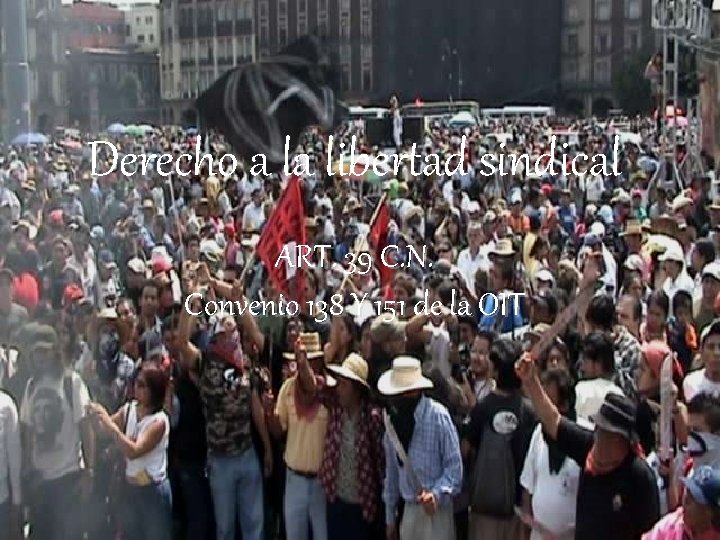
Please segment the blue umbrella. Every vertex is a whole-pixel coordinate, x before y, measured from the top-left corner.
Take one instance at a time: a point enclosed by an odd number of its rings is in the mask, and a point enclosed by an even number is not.
[[[42,144],[46,144],[50,141],[47,137],[40,133],[35,133],[31,132],[21,134],[12,139],[11,144],[14,145]]]
[[[106,129],[107,133],[112,134],[125,134],[127,130],[126,126],[120,123],[113,123]]]
[[[647,173],[651,173],[656,171],[659,165],[658,161],[654,159],[647,156],[641,156],[637,162],[638,166],[643,169]]]
[[[185,130],[185,134],[188,135],[192,136],[197,134],[198,133],[198,129],[194,127],[190,127]]]

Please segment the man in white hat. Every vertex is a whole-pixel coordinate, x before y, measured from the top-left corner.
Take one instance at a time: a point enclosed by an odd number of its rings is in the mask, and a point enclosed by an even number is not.
[[[677,247],[671,247],[657,259],[663,264],[663,268],[667,277],[663,284],[663,290],[666,294],[670,303],[670,315],[672,315],[672,299],[676,292],[680,290],[684,290],[692,296],[694,288],[694,282],[687,272],[685,265],[685,254]]]
[[[454,540],[455,534],[453,508],[453,497],[460,492],[463,474],[463,469],[458,436],[449,413],[445,407],[425,396],[423,392],[433,387],[433,383],[422,375],[420,360],[401,355],[393,361],[392,369],[385,372],[378,381],[378,391],[389,399],[389,404],[384,415],[386,431],[384,440],[386,467],[383,495],[385,506],[387,533],[387,540]],[[397,510],[401,497],[405,504],[398,537]]]

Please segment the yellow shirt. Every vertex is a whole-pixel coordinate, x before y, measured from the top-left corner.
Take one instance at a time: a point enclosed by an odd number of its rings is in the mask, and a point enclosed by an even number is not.
[[[325,406],[321,405],[314,418],[310,421],[298,418],[295,403],[294,392],[296,377],[292,377],[282,385],[278,397],[275,411],[278,416],[283,430],[287,432],[287,440],[285,454],[285,461],[287,466],[295,471],[303,473],[317,473],[320,468],[323,454],[328,416],[328,412]]]

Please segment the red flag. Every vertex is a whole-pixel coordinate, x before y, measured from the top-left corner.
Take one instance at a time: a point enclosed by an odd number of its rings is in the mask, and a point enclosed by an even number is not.
[[[286,298],[293,296],[301,304],[304,300],[304,273],[302,268],[292,268],[289,277],[288,272],[289,266],[286,259],[278,260],[284,249],[293,265],[299,265],[296,246],[306,245],[305,213],[302,192],[299,177],[293,176],[289,179],[286,189],[281,195],[276,207],[265,224],[255,252],[257,257],[263,264],[270,280]],[[295,270],[294,283],[295,287],[292,296],[288,277],[292,278],[292,270]]]
[[[394,269],[382,263],[381,255],[383,250],[388,244],[388,237],[390,221],[390,209],[384,197],[380,202],[373,221],[370,226],[370,231],[368,236],[368,240],[374,251],[376,262],[380,275],[381,287],[388,285],[392,279],[394,274]]]

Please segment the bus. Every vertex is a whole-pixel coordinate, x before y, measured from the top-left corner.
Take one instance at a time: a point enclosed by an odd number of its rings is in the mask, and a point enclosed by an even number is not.
[[[475,118],[479,118],[480,111],[479,104],[474,101],[431,102],[429,103],[418,101],[401,106],[401,115],[404,117],[414,118],[421,117],[450,117],[464,111],[468,112]]]
[[[529,118],[534,121],[550,118],[555,116],[555,108],[547,106],[506,106],[501,108],[483,108],[480,112],[480,117],[484,120],[512,120],[522,118]]]
[[[358,120],[381,119],[388,115],[390,113],[389,109],[378,107],[371,107],[351,106],[349,109],[349,116],[350,120]]]

